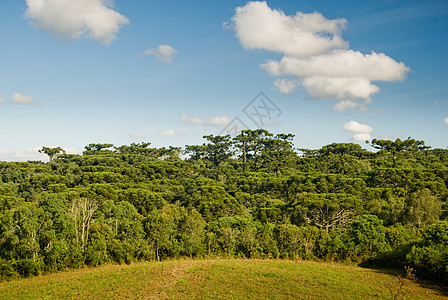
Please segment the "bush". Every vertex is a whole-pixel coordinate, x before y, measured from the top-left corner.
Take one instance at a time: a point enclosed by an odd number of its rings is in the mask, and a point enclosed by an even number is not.
[[[113,240],[112,242],[109,250],[111,255],[115,262],[116,262],[120,264],[124,263],[129,264],[132,262],[133,258],[134,249],[130,244],[126,242],[122,242],[118,240]]]
[[[9,280],[17,276],[17,274],[14,267],[14,262],[12,261],[2,261],[4,260],[0,261],[0,279],[1,281],[5,280]]]
[[[421,277],[433,279],[444,283],[448,283],[448,222],[444,221],[441,221],[427,227],[423,234],[424,239],[421,243],[414,245],[410,251],[406,256],[407,263],[416,270],[416,275]]]
[[[37,276],[40,273],[42,265],[43,265],[41,261],[34,261],[31,259],[23,259],[16,262],[16,269],[19,274],[23,277]]]
[[[44,272],[53,272],[62,270],[68,266],[70,258],[70,252],[69,245],[62,241],[54,241],[51,247],[48,248],[43,251],[44,257],[43,256],[44,262]]]
[[[353,221],[349,230],[348,231],[348,235],[355,246],[355,255],[354,259],[361,260],[367,259],[380,253],[389,250],[390,246],[386,242],[386,231],[381,220],[380,221],[376,215],[364,215]]]

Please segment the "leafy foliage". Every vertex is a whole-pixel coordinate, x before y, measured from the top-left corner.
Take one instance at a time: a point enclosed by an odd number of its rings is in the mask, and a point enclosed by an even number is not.
[[[40,151],[49,155],[51,163],[29,162],[0,162],[0,275],[3,279],[47,273],[89,265],[96,266],[111,262],[124,263],[141,260],[159,260],[184,256],[193,257],[216,256],[262,258],[321,259],[364,262],[368,261],[385,266],[412,266],[419,276],[445,280],[448,261],[446,231],[448,184],[448,151],[443,149],[428,150],[423,141],[409,139],[402,141],[372,141],[373,146],[384,151],[370,152],[355,144],[336,143],[317,149],[296,151],[293,147],[291,134],[273,134],[265,130],[244,130],[237,137],[207,135],[205,144],[186,146],[184,157],[180,148],[151,148],[149,142],[115,147],[111,144],[89,144],[82,155],[67,155],[59,148],[44,148]],[[387,159],[390,152],[394,160]]]

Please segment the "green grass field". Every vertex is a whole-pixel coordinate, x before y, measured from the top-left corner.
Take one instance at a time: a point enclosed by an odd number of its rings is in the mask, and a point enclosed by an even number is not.
[[[0,299],[118,299],[259,299],[395,299],[442,299],[447,299],[448,296],[435,286],[425,285],[382,272],[351,266],[332,263],[279,261],[275,260],[179,260],[173,261],[136,263],[129,265],[111,265],[94,268],[63,272],[55,274],[0,283]]]

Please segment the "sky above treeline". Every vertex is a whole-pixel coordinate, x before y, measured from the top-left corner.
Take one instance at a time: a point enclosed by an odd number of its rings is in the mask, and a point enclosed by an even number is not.
[[[448,141],[448,1],[365,1],[353,0],[303,1],[169,0],[1,0],[0,8],[0,160],[15,161],[47,159],[36,151],[44,146],[52,147],[61,146],[69,153],[81,153],[85,145],[92,143],[111,143],[117,146],[133,143],[150,142],[155,147],[203,144],[203,135],[235,135],[239,130],[262,128],[274,133],[293,133],[296,147],[313,149],[335,142],[355,142],[369,149],[364,141],[374,139],[416,138],[435,148],[447,148]]]

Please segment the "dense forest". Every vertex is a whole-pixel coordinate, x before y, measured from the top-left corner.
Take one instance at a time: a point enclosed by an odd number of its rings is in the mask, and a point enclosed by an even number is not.
[[[358,262],[370,266],[386,267],[412,270],[417,277],[448,283],[448,228],[447,215],[448,179],[448,150],[427,148],[424,142],[412,139],[391,141],[374,139],[367,147],[375,151],[364,150],[359,144],[335,143],[316,150],[294,148],[291,134],[272,134],[262,129],[242,131],[237,137],[205,135],[203,145],[189,145],[184,148],[152,148],[150,143],[134,143],[130,145],[89,144],[82,155],[67,154],[60,148],[43,147],[41,151],[49,156],[49,164],[38,161],[22,162],[0,162],[0,278],[5,279],[35,275],[88,265],[95,266],[107,263],[127,263],[140,260],[159,260],[178,257],[222,257],[312,259]]]

